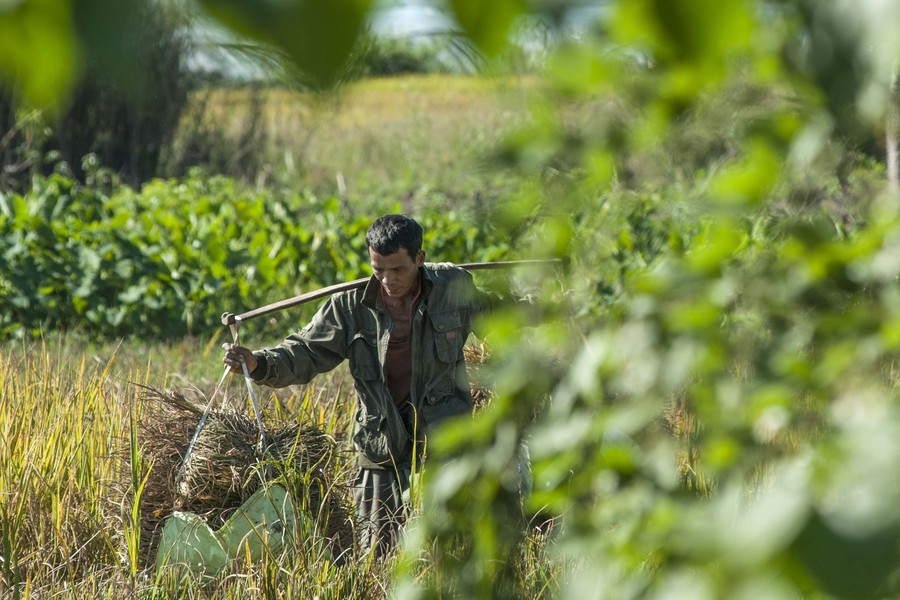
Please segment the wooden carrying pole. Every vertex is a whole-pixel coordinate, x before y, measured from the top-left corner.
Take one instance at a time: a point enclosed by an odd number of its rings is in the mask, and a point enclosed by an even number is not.
[[[367,277],[329,286],[257,308],[238,315],[227,312],[222,315],[222,323],[227,326],[295,306],[336,293],[364,287],[371,278]],[[549,259],[543,260],[536,259],[532,260],[523,260],[465,263],[457,266],[467,270],[474,270],[497,269],[534,265],[563,264],[562,259]]]

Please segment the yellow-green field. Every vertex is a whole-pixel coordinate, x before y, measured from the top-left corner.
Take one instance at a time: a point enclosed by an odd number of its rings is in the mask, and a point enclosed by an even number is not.
[[[236,562],[210,582],[193,576],[179,579],[157,573],[141,550],[141,539],[155,534],[141,529],[141,515],[153,491],[141,486],[153,483],[142,426],[157,392],[177,390],[195,398],[211,398],[221,375],[219,338],[154,345],[132,340],[93,344],[79,336],[62,334],[31,342],[6,342],[0,346],[0,517],[0,598],[284,598],[382,598],[390,594],[395,557],[379,560],[357,555],[338,565],[322,548],[322,539],[300,538],[287,550],[254,563]],[[343,367],[311,384],[260,395],[267,422],[314,423],[333,436],[341,450],[347,449],[353,409],[352,386]],[[546,556],[546,535],[535,531],[527,540],[518,563],[523,594],[539,597],[551,589],[555,570]],[[217,397],[216,405],[227,399],[247,415],[252,415],[243,380],[234,377]],[[351,452],[340,452],[332,475],[338,484],[349,484],[352,473]],[[429,577],[428,557],[422,563],[422,576]],[[173,432],[186,424],[172,423]]]
[[[192,577],[179,582],[158,577],[139,552],[139,538],[151,534],[140,530],[135,493],[150,468],[141,450],[140,421],[148,406],[146,387],[211,393],[221,372],[218,345],[194,341],[151,347],[127,343],[94,345],[61,336],[49,341],[5,343],[0,351],[0,445],[0,598],[108,598],[131,597],[243,598],[256,597],[287,598],[370,598],[384,596],[390,564],[357,559],[340,566],[315,551],[315,540],[303,540],[284,554],[250,565],[235,566],[217,580],[204,584]],[[309,387],[263,398],[268,418],[316,423],[343,441],[353,408],[346,396],[341,370]],[[243,400],[243,381],[236,379],[226,388],[227,396]],[[346,479],[346,463],[335,476]]]
[[[479,167],[501,139],[527,122],[531,103],[536,100],[539,83],[533,79],[498,79],[462,76],[410,76],[362,81],[325,96],[282,89],[219,89],[196,92],[183,119],[170,161],[186,163],[210,160],[224,170],[259,183],[278,183],[297,186],[308,185],[322,194],[341,195],[352,204],[366,194],[395,193],[397,201],[409,201],[428,190],[484,194],[490,176]]]

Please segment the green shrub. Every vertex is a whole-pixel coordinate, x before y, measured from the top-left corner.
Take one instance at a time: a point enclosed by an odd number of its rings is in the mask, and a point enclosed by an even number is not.
[[[7,300],[0,315],[0,333],[11,336],[61,328],[75,328],[105,336],[132,335],[164,337],[204,332],[219,325],[219,315],[227,310],[238,313],[302,292],[369,275],[364,233],[375,213],[345,217],[336,198],[320,200],[305,193],[291,194],[243,190],[228,178],[192,176],[182,180],[153,180],[138,191],[116,183],[100,170],[90,176],[96,187],[84,187],[59,174],[37,179],[27,195],[6,195],[0,215],[0,237],[4,240],[0,287]],[[426,245],[433,260],[472,261],[496,259],[510,252],[508,241],[495,238],[488,222],[466,223],[451,212],[420,216],[427,230]],[[316,307],[312,305],[291,315],[273,315],[274,319],[293,324]],[[384,212],[399,210],[394,206],[384,206]]]

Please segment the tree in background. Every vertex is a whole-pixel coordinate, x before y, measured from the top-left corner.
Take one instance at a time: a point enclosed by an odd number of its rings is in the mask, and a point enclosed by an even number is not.
[[[28,134],[34,135],[35,128],[27,126],[27,119],[19,115],[17,111],[17,105],[13,92],[9,89],[0,87],[0,141],[0,191],[7,190],[23,190],[28,180],[33,173],[37,172],[40,161],[36,157],[35,146],[40,145],[28,140]]]
[[[84,3],[84,12],[76,12],[76,25],[80,30],[92,32],[85,39],[105,41],[90,46],[84,69],[64,110],[52,126],[52,134],[43,147],[46,154],[56,151],[78,179],[84,179],[83,157],[94,154],[101,164],[119,174],[123,181],[136,186],[156,175],[161,153],[175,132],[192,83],[185,64],[189,48],[185,16],[166,3],[133,1],[124,3]],[[111,61],[109,55],[122,52],[128,58]]]
[[[17,4],[0,13],[0,30],[6,52],[0,73],[7,75],[1,105],[4,113],[2,147],[6,174],[2,182],[6,189],[27,185],[27,178],[11,176],[27,168],[27,174],[64,168],[82,180],[85,174],[82,161],[88,155],[119,174],[123,180],[135,186],[156,175],[161,152],[174,133],[191,84],[184,61],[189,50],[185,14],[169,3],[137,0],[126,2],[48,2],[39,4],[54,15],[45,14],[34,4]],[[39,28],[42,34],[37,40],[29,33]],[[45,109],[42,119],[33,112],[35,108]]]

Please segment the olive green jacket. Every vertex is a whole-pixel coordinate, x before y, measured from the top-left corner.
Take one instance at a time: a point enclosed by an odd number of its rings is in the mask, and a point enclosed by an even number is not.
[[[379,292],[380,283],[373,277],[364,288],[335,294],[326,301],[306,327],[288,337],[276,347],[255,352],[263,368],[253,374],[260,384],[273,387],[307,383],[316,375],[332,370],[347,358],[355,382],[357,406],[354,442],[360,453],[360,466],[372,468],[408,464],[412,455],[412,437],[403,422],[387,387],[384,365],[392,323]],[[413,358],[411,391],[416,417],[416,435],[421,438],[433,426],[446,418],[471,412],[472,403],[463,350],[474,317],[489,307],[490,296],[482,293],[474,286],[470,272],[448,263],[427,263],[420,269],[423,285],[422,296],[417,304],[411,328]]]

